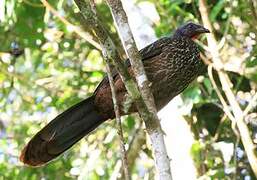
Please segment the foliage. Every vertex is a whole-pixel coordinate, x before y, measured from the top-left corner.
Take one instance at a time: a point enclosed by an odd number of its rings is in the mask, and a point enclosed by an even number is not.
[[[14,0],[2,0],[0,8],[0,40],[1,44],[0,51],[0,149],[0,179],[61,179],[110,179],[118,165],[119,153],[119,143],[114,126],[114,121],[107,122],[99,127],[97,131],[88,136],[61,157],[43,167],[32,169],[21,164],[18,159],[20,151],[24,145],[38,130],[59,113],[93,93],[94,89],[104,76],[104,66],[100,51],[95,48],[75,33],[57,17],[36,0],[23,0],[18,3]],[[185,116],[196,139],[191,151],[199,174],[202,178],[209,177],[213,179],[235,179],[254,178],[242,145],[238,137],[233,130],[233,125],[224,114],[221,104],[211,85],[208,75],[204,74],[183,93],[184,104],[190,104],[190,113]],[[232,80],[234,92],[241,106],[245,108],[256,91],[257,73],[257,48],[256,43],[257,37],[256,20],[252,14],[251,5],[241,0],[225,0],[213,1],[209,0],[208,5],[210,12],[209,17],[215,29],[215,35],[220,42],[222,56],[225,61],[225,70],[229,71],[229,75]],[[158,1],[148,0],[156,6],[161,21],[152,25],[158,37],[170,34],[177,26],[189,20],[201,22],[197,1],[185,0],[162,0]],[[150,146],[145,143],[134,165],[132,173],[135,179],[143,178],[147,174],[153,174],[153,162],[150,151]],[[71,23],[77,25],[81,24],[77,9],[72,1],[48,1],[54,8]],[[97,7],[102,21],[117,44],[119,44],[118,37],[115,30],[108,7],[100,0]],[[136,130],[141,126],[137,116],[127,116],[123,124],[127,144],[131,143],[135,136]],[[257,111],[255,107],[247,116],[248,124],[253,139],[256,144]],[[221,149],[227,145],[232,151],[228,158]],[[139,0],[139,4],[145,1]],[[218,80],[215,80],[220,88]]]

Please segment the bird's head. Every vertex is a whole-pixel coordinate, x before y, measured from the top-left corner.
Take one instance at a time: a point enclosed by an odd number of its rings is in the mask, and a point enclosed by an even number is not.
[[[203,25],[196,24],[192,22],[189,22],[184,25],[180,27],[175,31],[175,35],[183,36],[188,37],[192,39],[193,39],[197,38],[200,34],[205,33],[210,33],[210,31],[202,26]]]

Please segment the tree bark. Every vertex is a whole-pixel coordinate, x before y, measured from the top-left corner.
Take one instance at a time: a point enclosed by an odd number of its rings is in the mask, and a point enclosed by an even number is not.
[[[155,106],[154,99],[153,95],[150,89],[150,83],[147,78],[141,58],[137,48],[130,28],[128,22],[127,16],[123,8],[122,4],[120,0],[107,0],[117,27],[118,31],[124,47],[126,53],[129,58],[139,89],[142,95],[144,101],[150,114],[150,119],[149,115],[145,116],[144,112],[140,112],[141,118],[145,121],[146,129],[150,137],[154,153],[156,165],[156,169],[158,170],[160,180],[161,179],[172,179],[169,160],[167,153],[166,147],[164,141],[163,135],[157,114],[157,111]]]
[[[120,149],[122,158],[122,162],[123,166],[125,180],[129,180],[131,179],[130,176],[128,165],[127,152],[126,154],[125,144],[122,127],[121,121],[120,110],[118,105],[117,100],[116,92],[112,75],[111,70],[111,64],[110,60],[106,57],[104,58],[106,61],[106,67],[109,81],[111,88],[113,102],[115,114],[117,125],[117,129],[120,141]]]
[[[130,76],[127,69],[126,69],[124,64],[118,54],[113,42],[106,31],[97,18],[91,8],[90,4],[90,0],[75,0],[75,1],[81,12],[84,18],[86,23],[92,28],[92,30],[97,36],[101,46],[102,46],[103,54],[114,62],[115,67],[118,71],[125,85],[126,89],[134,102],[135,102],[139,113],[142,119],[146,122],[146,126],[149,134],[151,138],[156,159],[156,166],[160,175],[160,179],[171,179],[171,174],[169,165],[169,161],[164,143],[163,136],[156,113],[154,113],[154,106],[150,106],[150,112],[140,93],[137,85],[134,81]],[[140,86],[148,85],[146,79],[147,79],[145,75],[142,75],[137,78],[140,82]],[[146,97],[152,96],[148,94],[144,94],[148,96]]]

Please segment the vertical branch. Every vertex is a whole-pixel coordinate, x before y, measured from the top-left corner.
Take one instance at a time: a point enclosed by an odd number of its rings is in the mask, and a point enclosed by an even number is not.
[[[123,131],[122,129],[120,112],[120,108],[118,104],[114,82],[112,73],[113,65],[109,58],[105,48],[102,43],[101,45],[103,50],[102,53],[103,57],[106,62],[106,68],[109,82],[111,90],[112,98],[113,102],[113,106],[115,114],[117,125],[117,131],[119,136],[120,144],[120,149],[122,160],[122,165],[124,172],[125,180],[131,180],[129,172],[127,156],[124,141]],[[93,0],[91,0],[91,9],[95,16],[97,17],[95,4]]]
[[[139,156],[141,149],[142,151],[142,147],[146,142],[146,134],[142,127],[142,126],[141,122],[140,125],[133,134],[132,140],[129,145],[129,149],[127,150],[128,168],[129,172],[131,172],[131,171],[134,166],[136,162],[136,158]],[[125,175],[126,174],[122,174],[122,169],[121,167],[119,171],[122,176],[117,179],[122,180],[123,180]]]
[[[236,123],[234,122],[236,121],[234,117],[230,111],[230,109],[222,95],[222,94],[219,89],[214,79],[212,71],[212,65],[209,65],[208,68],[208,75],[210,79],[212,85],[216,93],[217,94],[220,101],[223,107],[223,110],[224,112],[229,118],[232,122],[232,123]]]
[[[113,42],[106,31],[92,11],[90,4],[90,0],[75,0],[75,1],[81,12],[87,25],[89,26],[96,35],[102,47],[103,52],[108,58],[114,62],[115,67],[118,71],[128,93],[136,105],[139,113],[142,118],[146,122],[146,126],[151,139],[156,160],[156,166],[160,175],[160,179],[171,179],[170,167],[169,166],[169,161],[164,143],[163,135],[156,114],[152,112],[154,108],[150,112],[148,107],[144,101],[138,89],[137,85],[131,77],[127,70],[125,65],[119,56],[115,46]],[[140,81],[145,83],[146,76],[138,76],[141,77]]]
[[[159,173],[159,179],[171,179],[170,164],[162,132],[157,114],[157,112],[154,101],[153,95],[150,89],[150,83],[147,78],[142,61],[134,40],[131,30],[129,26],[127,17],[120,0],[107,0],[108,4],[110,8],[114,19],[121,39],[123,43],[124,49],[128,57],[129,57],[136,80],[144,101],[150,114],[150,118],[141,113],[140,114],[145,123],[147,131],[151,139],[153,149],[155,157],[156,167]]]
[[[110,85],[111,89],[112,97],[114,107],[115,117],[116,115],[117,129],[120,141],[120,147],[122,159],[123,167],[124,172],[125,180],[129,180],[131,179],[130,177],[128,164],[127,155],[124,142],[123,132],[121,123],[120,110],[119,106],[118,105],[116,93],[113,79],[111,71],[111,63],[109,59],[105,56],[104,57],[105,61],[106,59],[106,68]]]
[[[207,34],[207,39],[210,52],[215,67],[218,73],[219,78],[222,85],[223,90],[227,98],[230,105],[240,134],[241,140],[245,149],[250,165],[256,177],[257,177],[257,158],[255,154],[255,147],[253,143],[247,126],[244,121],[244,114],[236,99],[236,98],[231,89],[230,84],[231,84],[230,80],[228,76],[222,69],[223,65],[221,57],[218,48],[217,42],[215,38],[213,33],[209,34]],[[205,0],[199,0],[200,13],[203,21],[204,26],[206,26],[212,32],[213,32],[213,29],[208,17],[208,11]]]

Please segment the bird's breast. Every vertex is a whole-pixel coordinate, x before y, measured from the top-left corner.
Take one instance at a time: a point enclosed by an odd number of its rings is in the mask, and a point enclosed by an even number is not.
[[[159,56],[154,57],[150,60],[148,60],[144,63],[147,75],[149,79],[152,83],[152,89],[155,99],[156,105],[158,110],[164,106],[174,97],[183,91],[199,74],[199,72],[203,65],[199,58],[199,51],[196,45],[191,42],[183,42],[184,44],[165,46],[162,52]]]

